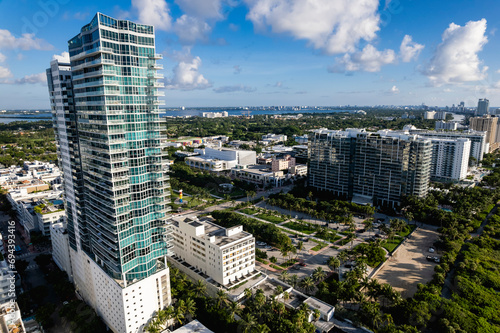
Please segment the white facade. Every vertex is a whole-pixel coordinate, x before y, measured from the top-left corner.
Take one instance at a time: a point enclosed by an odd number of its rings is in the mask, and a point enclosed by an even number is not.
[[[156,273],[135,283],[125,286],[123,282],[112,278],[96,263],[82,251],[76,252],[71,248],[71,257],[73,266],[75,287],[77,291],[95,310],[112,332],[119,333],[133,333],[140,332],[146,325],[148,321],[158,311],[171,303],[169,271],[167,266]]]
[[[236,280],[243,279],[254,271],[255,265],[255,240],[252,234],[243,231],[243,226],[237,226],[227,229],[219,226],[212,222],[212,219],[208,218],[198,219],[195,215],[174,217],[170,220],[173,226],[173,241],[175,254],[180,258],[209,276],[221,285],[226,285]]]
[[[0,304],[6,303],[16,299],[15,286],[16,279],[10,272],[14,270],[9,269],[7,262],[4,260],[0,262]]]
[[[16,302],[12,303],[8,302],[10,303],[5,303],[0,305],[0,332],[10,332],[14,333],[15,332],[22,333],[26,332],[23,322],[20,310]]]
[[[268,135],[263,135],[262,138],[261,142],[265,145],[267,145],[279,142],[286,142],[287,140],[287,136],[282,134],[266,134]]]
[[[441,121],[436,121],[435,126],[435,130],[457,130],[458,128],[458,123],[456,122],[448,122],[440,120]]]
[[[203,112],[202,115],[205,118],[213,118],[228,117],[228,113],[227,111],[224,111],[220,112]]]
[[[69,246],[68,234],[64,223],[60,222],[59,223],[55,223],[50,226],[50,234],[52,249],[52,257],[54,261],[59,268],[67,273],[70,281],[73,282],[73,280]]]
[[[51,222],[52,223],[60,222],[64,215],[64,210],[60,211],[52,212],[45,214],[38,214],[34,212],[34,207],[35,207],[41,204],[45,204],[49,201],[60,200],[62,199],[62,191],[58,190],[50,191],[46,191],[35,193],[27,193],[26,189],[21,189],[17,190],[12,190],[8,193],[7,197],[13,208],[16,212],[19,220],[28,235],[30,231],[39,230],[45,235],[49,235],[50,233],[49,227]]]
[[[213,171],[221,171],[228,170],[235,167],[237,165],[248,165],[256,163],[256,152],[254,151],[230,149],[226,148],[220,148],[216,149],[207,147],[203,149],[195,149],[195,153],[200,154],[194,157],[187,157],[185,160],[186,164],[192,167]]]
[[[470,140],[464,138],[448,139],[431,138],[433,145],[433,151],[431,167],[431,177],[453,180],[463,180],[467,175],[471,145]]]

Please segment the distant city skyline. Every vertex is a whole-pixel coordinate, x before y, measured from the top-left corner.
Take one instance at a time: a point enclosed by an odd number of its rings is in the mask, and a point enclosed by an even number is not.
[[[0,27],[0,109],[49,109],[44,69],[53,58],[63,59],[73,32],[91,19],[97,11],[116,17],[154,25],[157,38],[157,52],[162,52],[166,91],[166,107],[210,107],[276,105],[429,105],[450,106],[464,101],[467,107],[476,107],[480,98],[488,98],[491,105],[500,105],[500,61],[496,58],[499,48],[496,17],[500,4],[492,0],[477,2],[378,0],[340,0],[288,0],[134,0],[109,3],[92,0],[83,3],[64,0],[50,0],[35,2],[28,6],[22,1],[0,1],[0,12],[4,13]]]

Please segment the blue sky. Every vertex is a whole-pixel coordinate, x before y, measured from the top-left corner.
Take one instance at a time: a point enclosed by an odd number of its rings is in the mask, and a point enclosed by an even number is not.
[[[167,107],[190,106],[327,105],[398,105],[421,104],[445,106],[465,101],[467,106],[475,106],[479,98],[490,98],[490,105],[500,106],[500,53],[498,17],[500,2],[492,0],[475,1],[385,0],[170,0],[88,1],[54,0],[0,0],[0,109],[48,109],[49,105],[44,72],[55,55],[64,56],[68,40],[99,11],[111,16],[155,25],[157,52],[163,55]]]

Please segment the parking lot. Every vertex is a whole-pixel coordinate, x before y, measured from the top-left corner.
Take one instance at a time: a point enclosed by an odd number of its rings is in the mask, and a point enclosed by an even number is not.
[[[439,235],[436,231],[418,228],[406,242],[402,244],[392,257],[390,257],[385,265],[374,277],[381,283],[388,283],[396,289],[401,292],[403,297],[412,297],[416,291],[418,283],[425,283],[431,280],[434,272],[434,268],[437,264],[435,262],[426,260],[426,256],[439,257],[441,253],[435,252],[429,252],[430,247],[432,247],[434,242],[438,239]]]

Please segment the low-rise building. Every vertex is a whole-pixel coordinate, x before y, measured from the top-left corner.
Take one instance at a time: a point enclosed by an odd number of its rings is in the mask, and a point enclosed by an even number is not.
[[[242,180],[259,185],[264,186],[270,185],[273,186],[281,186],[285,180],[284,171],[278,171],[274,172],[266,165],[252,165],[250,166],[244,166],[238,167],[231,169],[231,175]]]
[[[239,165],[250,165],[256,163],[256,151],[240,150],[228,148],[218,148],[218,149],[207,147],[203,149],[196,149],[195,151],[198,155],[194,157],[187,157],[184,162],[191,167],[212,171],[222,171],[229,170]]]
[[[287,155],[282,156],[284,157],[280,159],[273,159],[271,163],[271,169],[274,173],[275,172],[282,170],[289,170],[287,169],[294,167],[296,164],[296,159],[287,154]]]
[[[229,115],[227,111],[224,111],[220,112],[203,112],[202,115],[203,118],[215,118],[228,117]]]
[[[0,306],[0,332],[4,333],[23,333],[27,332],[24,326],[20,310],[16,302],[10,302],[4,303]]]
[[[229,228],[224,228],[214,223],[214,220],[210,217],[205,217],[198,219],[195,215],[171,217],[170,221],[173,228],[172,234],[175,256],[195,267],[202,273],[208,276],[221,285],[225,286],[229,284],[240,283],[251,277],[255,276],[255,240],[252,234],[244,231],[242,226],[236,226]]]
[[[18,190],[12,190],[8,193],[7,198],[11,204],[13,209],[16,213],[19,221],[28,236],[31,231],[41,231],[44,235],[49,236],[50,234],[50,224],[52,223],[63,222],[65,214],[62,196],[62,191],[56,190],[28,193],[26,189],[20,189]]]
[[[261,144],[268,145],[281,142],[286,142],[287,140],[287,136],[282,134],[270,134],[272,133],[265,135],[262,136]]]
[[[66,229],[66,224],[62,222],[58,222],[50,225],[50,235],[52,247],[52,255],[53,259],[56,264],[61,270],[66,272],[70,281],[73,282],[69,245],[68,233]]]

